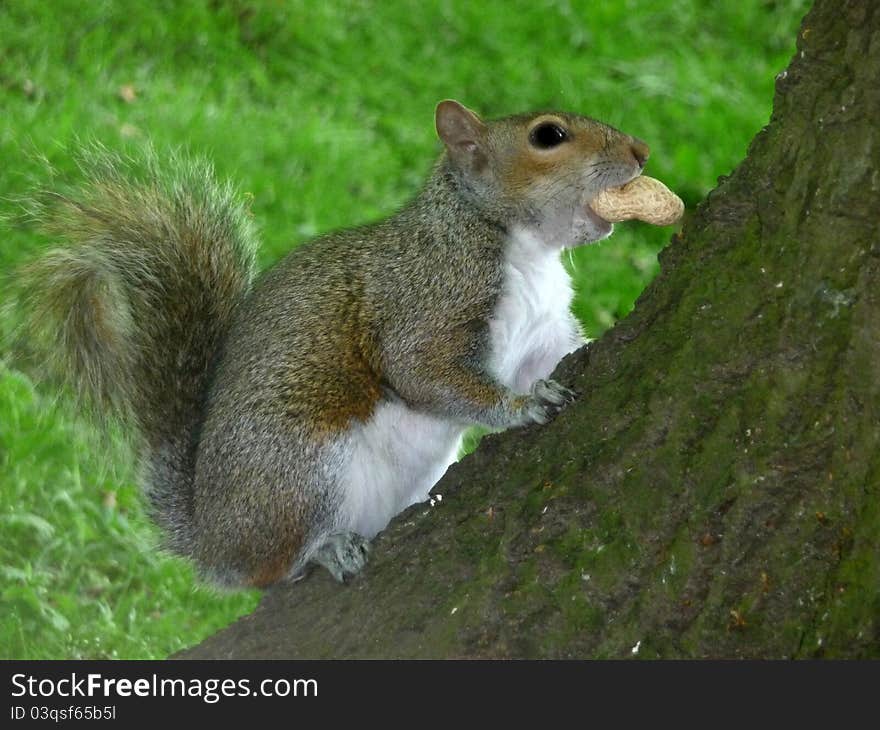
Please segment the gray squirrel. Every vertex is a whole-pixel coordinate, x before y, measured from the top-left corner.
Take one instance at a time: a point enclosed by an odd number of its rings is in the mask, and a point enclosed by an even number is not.
[[[48,335],[65,374],[100,414],[113,414],[134,433],[151,515],[163,531],[168,549],[192,559],[204,577],[224,586],[264,586],[301,577],[310,563],[324,565],[340,582],[357,573],[365,563],[369,542],[404,507],[422,501],[455,458],[463,430],[475,423],[498,429],[549,422],[575,394],[548,378],[561,358],[585,342],[570,309],[571,286],[560,259],[561,250],[607,237],[614,227],[589,207],[596,194],[639,177],[649,153],[644,142],[587,117],[564,113],[531,113],[486,122],[457,102],[448,100],[436,106],[436,129],[445,149],[420,193],[400,211],[379,223],[331,233],[301,245],[260,276],[255,269],[255,237],[246,204],[231,186],[217,183],[209,165],[177,157],[161,163],[153,154],[142,169],[105,150],[86,154],[86,182],[72,190],[52,193],[40,216],[65,243],[30,265],[28,285],[36,328]]]

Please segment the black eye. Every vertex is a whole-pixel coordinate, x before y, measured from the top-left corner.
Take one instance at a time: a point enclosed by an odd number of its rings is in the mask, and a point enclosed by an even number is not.
[[[555,123],[549,122],[540,124],[533,129],[530,134],[530,141],[533,146],[542,149],[549,149],[557,146],[566,140],[568,136],[566,130]]]

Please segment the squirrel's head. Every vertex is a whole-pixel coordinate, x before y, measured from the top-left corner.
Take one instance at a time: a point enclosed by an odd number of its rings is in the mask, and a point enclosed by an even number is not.
[[[486,122],[457,101],[447,100],[439,103],[436,110],[436,129],[447,150],[447,158],[463,183],[462,190],[483,213],[503,223],[526,227],[550,246],[569,247],[607,237],[614,227],[592,211],[589,204],[602,189],[619,186],[640,175],[649,154],[649,148],[644,142],[588,117],[565,113],[547,112],[519,115]]]

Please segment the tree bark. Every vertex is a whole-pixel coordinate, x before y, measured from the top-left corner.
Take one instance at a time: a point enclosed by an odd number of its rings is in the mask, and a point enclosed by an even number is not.
[[[317,572],[302,583],[268,592],[255,612],[180,656],[189,658],[428,657],[880,657],[880,143],[880,4],[866,0],[818,0],[799,30],[797,55],[778,79],[773,118],[754,140],[744,162],[711,193],[661,255],[661,273],[640,298],[633,313],[598,341],[565,359],[556,376],[583,394],[554,424],[486,438],[475,453],[450,469],[437,488],[443,502],[408,509],[377,541],[366,572],[346,587]]]

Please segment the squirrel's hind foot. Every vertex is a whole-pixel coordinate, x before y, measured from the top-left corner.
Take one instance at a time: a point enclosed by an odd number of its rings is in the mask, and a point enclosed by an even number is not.
[[[370,547],[367,539],[354,532],[332,534],[315,553],[312,557],[311,562],[325,567],[338,582],[346,582],[360,572],[366,563]]]

